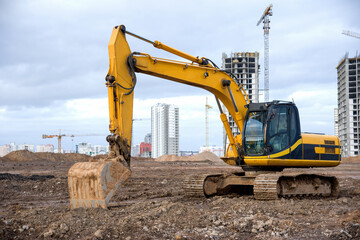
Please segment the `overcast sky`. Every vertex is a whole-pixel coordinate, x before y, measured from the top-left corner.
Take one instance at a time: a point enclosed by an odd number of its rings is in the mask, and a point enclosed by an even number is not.
[[[60,128],[64,134],[84,135],[91,134],[104,134],[104,136],[89,137],[63,138],[63,146],[69,150],[82,141],[106,145],[105,137],[108,132],[108,116],[107,93],[104,78],[108,70],[108,52],[107,47],[113,26],[123,24],[131,31],[152,40],[157,40],[195,56],[203,56],[211,59],[220,67],[222,52],[259,51],[260,55],[261,70],[263,70],[263,28],[255,25],[269,3],[273,4],[270,34],[270,99],[294,100],[299,109],[302,123],[302,131],[334,134],[334,109],[337,105],[337,81],[336,66],[347,51],[352,58],[360,48],[360,40],[341,34],[342,30],[349,30],[360,33],[359,9],[360,1],[353,0],[325,1],[210,1],[138,1],[134,0],[120,1],[13,0],[0,2],[0,145],[16,142],[16,144],[58,144],[55,139],[41,139],[41,134],[57,134]],[[209,95],[210,105],[215,106],[210,112],[210,145],[222,145],[222,127],[213,97],[207,91],[139,74],[135,92],[134,118],[143,120],[134,121],[134,143],[140,143],[150,130],[150,107],[158,102],[176,104],[180,113],[180,150],[197,150],[205,144],[205,97]],[[147,52],[154,56],[170,58],[175,57],[138,40],[128,37],[132,51]],[[262,72],[260,78],[260,88],[263,84]]]

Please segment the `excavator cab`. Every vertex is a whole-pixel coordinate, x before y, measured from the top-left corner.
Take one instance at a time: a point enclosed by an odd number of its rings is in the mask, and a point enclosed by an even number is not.
[[[280,170],[287,167],[333,167],[339,165],[341,161],[340,142],[339,137],[316,133],[301,133],[300,123],[298,110],[295,104],[291,102],[281,101],[275,101],[264,103],[251,103],[246,105],[247,111],[244,123],[242,142],[243,164],[247,166],[259,167],[263,170]]]
[[[294,103],[288,102],[273,101],[269,103],[252,103],[247,105],[248,111],[246,116],[246,120],[244,124],[244,132],[243,143],[245,156],[263,156],[278,153],[285,150],[298,141],[301,137],[300,124],[298,110]]]

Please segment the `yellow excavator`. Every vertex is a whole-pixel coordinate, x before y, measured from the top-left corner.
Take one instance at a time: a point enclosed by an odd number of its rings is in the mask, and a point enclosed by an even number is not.
[[[215,97],[220,113],[220,117],[226,131],[230,143],[223,161],[230,165],[241,167],[243,171],[227,174],[200,176],[189,176],[184,185],[185,194],[194,196],[200,195],[208,197],[219,194],[225,194],[233,189],[252,194],[259,200],[269,200],[281,197],[308,196],[334,197],[338,195],[339,185],[336,177],[322,174],[315,174],[295,172],[282,172],[284,168],[334,167],[341,163],[339,137],[319,134],[301,133],[298,109],[294,103],[283,101],[276,101],[261,103],[251,103],[239,80],[235,76],[220,69],[209,59],[202,57],[195,57],[168,46],[158,41],[151,41],[126,30],[125,25],[114,27],[108,47],[110,64],[108,73],[105,79],[108,92],[110,123],[109,128],[111,134],[106,138],[109,143],[110,151],[108,157],[97,162],[80,162],[73,165],[69,170],[68,179],[71,209],[99,207],[107,208],[110,199],[119,185],[130,177],[131,142],[134,88],[137,82],[135,73],[142,73],[204,89],[212,93]],[[155,47],[176,55],[189,61],[178,61],[153,57],[148,54],[139,52],[132,52],[126,39],[127,34],[133,36],[151,44]],[[241,133],[234,136],[222,106],[225,106]]]

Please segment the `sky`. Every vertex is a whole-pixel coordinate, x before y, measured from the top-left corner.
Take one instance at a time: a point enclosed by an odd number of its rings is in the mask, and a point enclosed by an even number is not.
[[[230,1],[198,0],[169,1],[123,0],[114,1],[56,0],[13,0],[0,2],[0,146],[12,142],[19,144],[57,144],[56,139],[41,139],[42,134],[57,134],[61,128],[62,133],[77,136],[73,138],[63,138],[62,147],[70,151],[79,142],[106,145],[105,137],[108,133],[109,118],[108,113],[107,90],[104,79],[109,65],[107,46],[114,26],[124,24],[129,31],[152,40],[157,40],[194,56],[208,57],[221,67],[221,53],[260,51],[260,65],[263,70],[263,28],[255,25],[266,7],[273,3],[273,14],[270,18],[270,99],[294,101],[299,108],[302,131],[334,134],[334,109],[337,105],[337,79],[336,66],[347,51],[351,58],[360,53],[360,40],[341,34],[344,29],[360,33],[359,9],[360,1],[353,0],[323,1],[244,1],[236,0]],[[204,90],[137,73],[138,83],[135,90],[134,115],[135,120],[133,128],[133,144],[140,143],[150,130],[151,106],[160,103],[176,104],[179,108],[180,120],[180,150],[197,150],[205,144],[205,98],[209,96],[209,104],[214,107],[209,113],[210,145],[222,146],[223,131],[214,97]],[[153,56],[174,59],[179,58],[132,37],[127,37],[131,50],[149,53]],[[259,78],[261,88],[263,84],[263,71]]]

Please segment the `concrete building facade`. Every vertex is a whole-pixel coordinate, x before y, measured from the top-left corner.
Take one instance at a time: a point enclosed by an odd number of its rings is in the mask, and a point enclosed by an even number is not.
[[[10,145],[10,151],[16,151],[17,149],[17,144],[16,146],[15,142],[11,142]]]
[[[84,154],[88,155],[92,155],[93,150],[90,143],[80,142],[82,143],[77,144],[76,147],[76,153]]]
[[[141,157],[145,157],[150,158],[151,156],[151,151],[152,145],[151,141],[152,141],[151,133],[147,133],[144,138],[144,142],[139,143],[141,144],[136,144],[132,146],[131,150],[131,154],[132,156]]]
[[[33,152],[34,152],[34,145],[32,144],[19,144],[21,145],[17,145],[17,150],[27,150]]]
[[[2,157],[10,153],[11,152],[11,148],[10,145],[4,145],[0,146],[0,157]]]
[[[334,132],[335,136],[339,137],[339,130],[338,115],[338,108],[335,108],[334,111]]]
[[[338,105],[338,136],[340,139],[342,147],[342,157],[346,157],[359,155],[360,151],[360,55],[353,58],[349,58],[347,53],[341,60],[338,66],[336,67],[337,71]]]
[[[147,143],[144,142],[140,143],[140,151],[139,153],[141,157],[151,157],[151,143]]]
[[[135,157],[139,157],[140,155],[140,144],[134,144],[133,146],[132,144],[131,151],[131,156]]]
[[[84,154],[88,155],[93,156],[104,154],[108,154],[109,152],[109,146],[96,145],[92,146],[91,143],[90,143],[81,142],[76,145],[76,149],[75,152],[77,153]]]
[[[255,103],[259,102],[259,52],[237,52],[235,53],[231,53],[229,57],[226,53],[222,53],[222,69],[235,75],[241,85],[242,85],[248,96],[250,101]]]
[[[152,137],[151,133],[149,133],[145,135],[144,139],[144,143],[151,143],[152,141]]]
[[[259,102],[259,71],[260,67],[259,62],[259,52],[237,52],[235,53],[231,53],[229,57],[226,53],[222,53],[222,69],[227,72],[231,72],[237,78],[239,82],[243,87],[249,98],[250,102],[257,103]],[[227,114],[230,126],[234,135],[235,136],[241,133],[240,132],[234,121],[232,117],[228,112],[225,107],[223,107],[224,113]],[[223,133],[223,148],[225,152],[229,143],[229,142],[224,128]]]
[[[152,106],[151,111],[151,157],[156,158],[163,155],[173,154],[178,155],[179,153],[179,108],[174,105],[172,105],[161,103],[159,103],[154,106]]]
[[[94,145],[92,148],[94,152],[94,155],[108,154],[109,152],[109,146],[98,145]]]
[[[53,154],[54,150],[54,146],[52,144],[48,144],[46,145],[37,145],[36,148],[36,152],[52,152]]]

